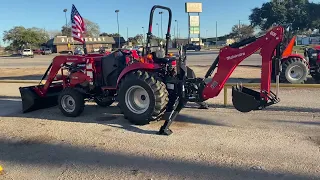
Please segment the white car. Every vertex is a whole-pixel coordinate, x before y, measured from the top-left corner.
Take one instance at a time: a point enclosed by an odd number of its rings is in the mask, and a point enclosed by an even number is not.
[[[122,49],[131,50],[134,48],[131,46],[123,46]]]
[[[33,57],[34,55],[33,51],[30,49],[23,49],[21,53],[22,56],[28,56]]]
[[[142,52],[143,48],[143,46],[136,46],[132,49],[134,50],[138,50],[136,51]]]

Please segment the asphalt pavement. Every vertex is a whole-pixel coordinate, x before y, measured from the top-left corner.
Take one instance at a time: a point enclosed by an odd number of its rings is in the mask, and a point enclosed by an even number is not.
[[[47,67],[50,63],[52,60],[57,54],[53,54],[55,55],[40,55],[33,57],[35,58],[26,57],[22,58],[20,57],[0,57],[0,67],[11,68],[33,67]],[[188,56],[187,63],[189,65],[198,65],[202,66],[211,65],[213,61],[214,61],[218,54],[218,50],[203,50],[199,52],[191,51],[186,52]],[[256,54],[253,54],[253,55],[244,60],[240,65],[258,66],[261,65],[261,59],[260,55]]]

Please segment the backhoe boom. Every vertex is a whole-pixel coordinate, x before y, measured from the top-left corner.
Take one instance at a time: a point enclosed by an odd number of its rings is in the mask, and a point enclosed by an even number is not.
[[[207,84],[203,91],[202,95],[204,100],[215,97],[219,94],[222,89],[232,73],[239,64],[245,59],[253,54],[260,49],[260,55],[262,56],[261,79],[261,98],[268,100],[268,96],[270,92],[271,75],[272,67],[272,60],[275,50],[282,41],[283,39],[284,27],[278,26],[272,29],[266,34],[258,38],[250,39],[247,43],[251,43],[246,46],[237,48],[236,46],[246,45],[246,43],[234,45],[228,46],[221,49],[217,60],[219,65],[217,71],[211,81]]]

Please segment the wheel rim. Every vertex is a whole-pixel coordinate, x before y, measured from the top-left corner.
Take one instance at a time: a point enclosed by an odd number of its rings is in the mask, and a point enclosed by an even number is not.
[[[72,96],[68,95],[64,95],[61,100],[61,105],[63,109],[67,112],[69,112],[69,113],[74,111],[75,109],[75,101]]]
[[[130,87],[126,92],[125,97],[125,103],[129,110],[137,114],[141,114],[143,113],[149,108],[150,100],[149,96],[146,90],[140,86],[136,86],[138,85]]]
[[[292,66],[288,71],[289,75],[289,78],[294,80],[298,80],[302,78],[304,73],[303,69],[299,66],[298,65],[294,65],[296,66]]]

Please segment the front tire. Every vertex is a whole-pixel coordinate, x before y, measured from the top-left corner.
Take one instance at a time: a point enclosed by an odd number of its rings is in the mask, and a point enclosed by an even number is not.
[[[307,64],[303,59],[295,57],[294,57],[287,59],[282,65],[282,71],[280,75],[280,81],[294,84],[303,84],[307,81],[307,77],[309,73],[309,69]]]
[[[80,115],[84,110],[85,103],[83,95],[78,91],[74,89],[70,88],[65,88],[60,94],[58,98],[58,105],[60,110],[65,116],[70,117],[76,117]]]
[[[135,125],[143,125],[148,124],[152,121],[159,119],[164,113],[168,102],[168,92],[164,83],[157,79],[157,77],[151,73],[143,71],[136,71],[130,73],[124,77],[120,84],[118,92],[118,99],[120,108],[123,113],[125,118]]]

